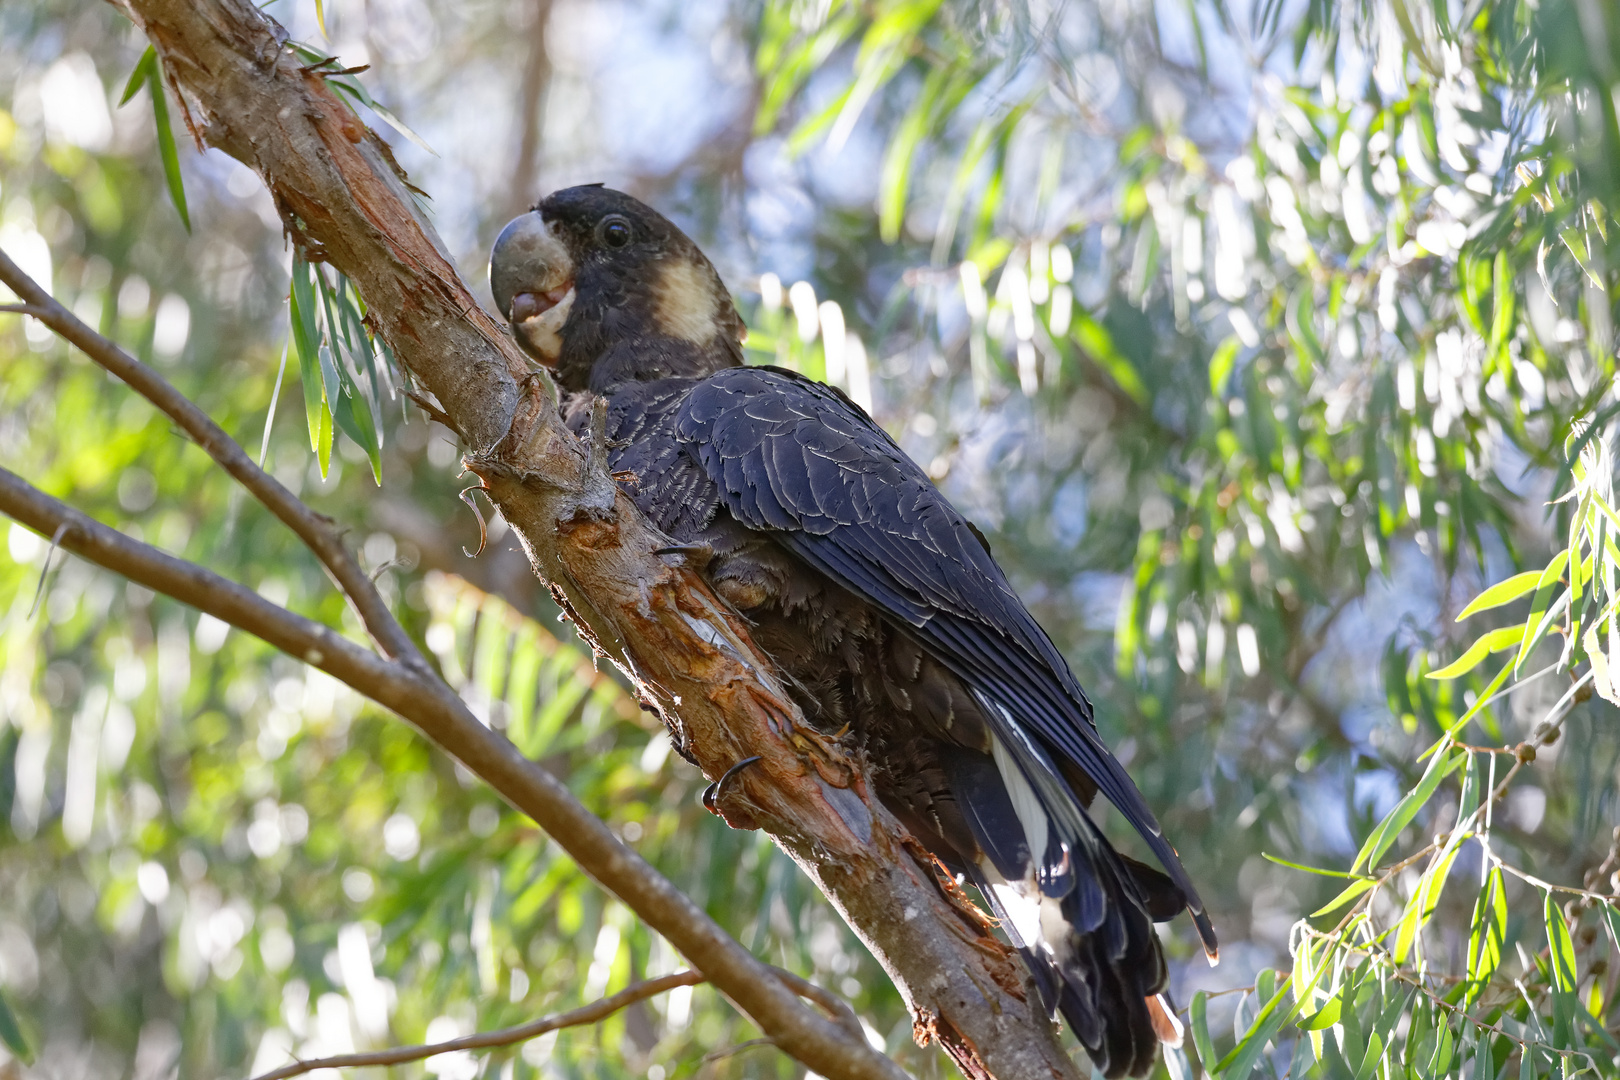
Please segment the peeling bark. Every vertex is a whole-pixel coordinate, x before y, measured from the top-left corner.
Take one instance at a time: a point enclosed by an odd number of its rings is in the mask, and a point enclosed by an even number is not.
[[[563,427],[550,379],[532,371],[504,328],[477,304],[415,205],[387,148],[284,46],[285,32],[244,0],[119,0],[155,45],[199,138],[256,170],[269,186],[288,230],[310,258],[329,261],[360,287],[371,321],[419,386],[431,392],[471,450],[467,460],[519,538],[536,573],[548,583],[587,638],[631,677],[645,705],[663,717],[678,746],[715,780],[749,757],[758,761],[729,775],[717,807],[732,825],[765,829],[815,881],[883,965],[908,1003],[919,1044],[936,1038],[968,1077],[1031,1080],[1080,1076],[1033,997],[1021,962],[875,798],[861,762],[805,722],[741,620],[680,557],[653,554],[670,541],[646,522],[606,472],[601,444],[577,439]]]

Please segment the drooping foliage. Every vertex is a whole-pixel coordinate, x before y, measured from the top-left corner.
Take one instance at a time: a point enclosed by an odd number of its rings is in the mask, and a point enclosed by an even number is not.
[[[507,208],[464,201],[502,169],[507,115],[538,24],[552,26],[547,185],[605,178],[669,209],[720,257],[751,325],[750,355],[837,382],[872,411],[977,522],[1098,703],[1099,722],[1177,841],[1223,935],[1225,964],[1209,972],[1182,926],[1170,948],[1192,1033],[1171,1074],[1495,1076],[1613,1072],[1616,775],[1612,457],[1620,11],[1603,0],[1356,5],[827,3],[626,7],[621,30],[592,37],[577,8],[431,10],[409,3],[270,6],[367,121],[422,131],[441,159],[399,134],[396,146],[471,276]],[[0,587],[0,1039],[56,1074],[217,1075],[307,1054],[492,1028],[613,990],[679,961],[533,831],[419,738],[327,680],[11,528]],[[454,684],[761,955],[842,992],[915,1075],[941,1075],[877,967],[785,857],[696,807],[701,782],[560,626],[497,520],[478,559],[479,527],[456,499],[454,443],[399,394],[398,373],[363,325],[364,302],[326,267],[289,260],[272,207],[250,173],[190,147],[183,112],[114,11],[39,0],[0,13],[0,196],[0,244],[91,323],[154,362],[315,507],[342,520],[390,599]],[[54,495],[348,632],[359,630],[312,561],[138,400],[40,331],[8,316],[0,325],[0,457]],[[701,987],[520,1051],[431,1063],[438,1075],[795,1075],[769,1047],[701,1061],[755,1034]],[[614,53],[680,25],[743,91],[673,167],[602,148],[575,43],[615,77]]]

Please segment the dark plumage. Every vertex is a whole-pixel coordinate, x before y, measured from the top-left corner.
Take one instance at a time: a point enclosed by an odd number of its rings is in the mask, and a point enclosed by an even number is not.
[[[742,366],[742,324],[719,278],[696,246],[662,216],[625,194],[590,185],[556,192],[505,229],[492,254],[491,285],[520,342],[558,376],[571,425],[582,428],[595,395],[606,398],[613,468],[635,475],[626,488],[644,513],[677,542],[710,550],[706,571],[716,590],[753,622],[755,639],[790,676],[793,692],[810,721],[831,732],[848,727],[870,759],[876,790],[887,806],[950,868],[975,882],[1028,963],[1047,1007],[1065,1016],[1097,1065],[1109,1076],[1145,1074],[1156,1059],[1158,1038],[1176,1036],[1162,997],[1167,969],[1152,924],[1187,908],[1212,959],[1216,940],[1196,893],[1140,793],[1096,732],[1090,703],[1058,650],[1015,595],[982,538],[881,428],[838,390],[778,368]],[[1099,791],[1137,829],[1166,873],[1117,854],[1086,811]]]

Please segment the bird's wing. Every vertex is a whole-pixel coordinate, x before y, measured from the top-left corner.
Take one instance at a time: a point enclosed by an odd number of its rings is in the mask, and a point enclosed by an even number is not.
[[[1001,733],[1019,743],[1030,736],[1080,767],[1144,838],[1183,893],[1208,947],[1214,939],[1196,892],[1138,789],[1094,729],[1091,706],[1061,655],[1020,601],[978,534],[889,436],[839,391],[782,369],[749,367],[724,370],[703,381],[687,395],[675,428],[683,449],[715,482],[730,513],[752,529],[768,532],[787,549],[905,626],[946,666],[979,694],[1002,707],[986,711],[1022,730]]]

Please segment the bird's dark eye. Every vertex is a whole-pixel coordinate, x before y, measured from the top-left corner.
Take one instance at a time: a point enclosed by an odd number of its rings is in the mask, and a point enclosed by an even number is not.
[[[603,243],[607,246],[613,248],[621,248],[627,245],[632,239],[632,230],[629,221],[619,215],[614,215],[605,219],[599,228],[599,234]]]

